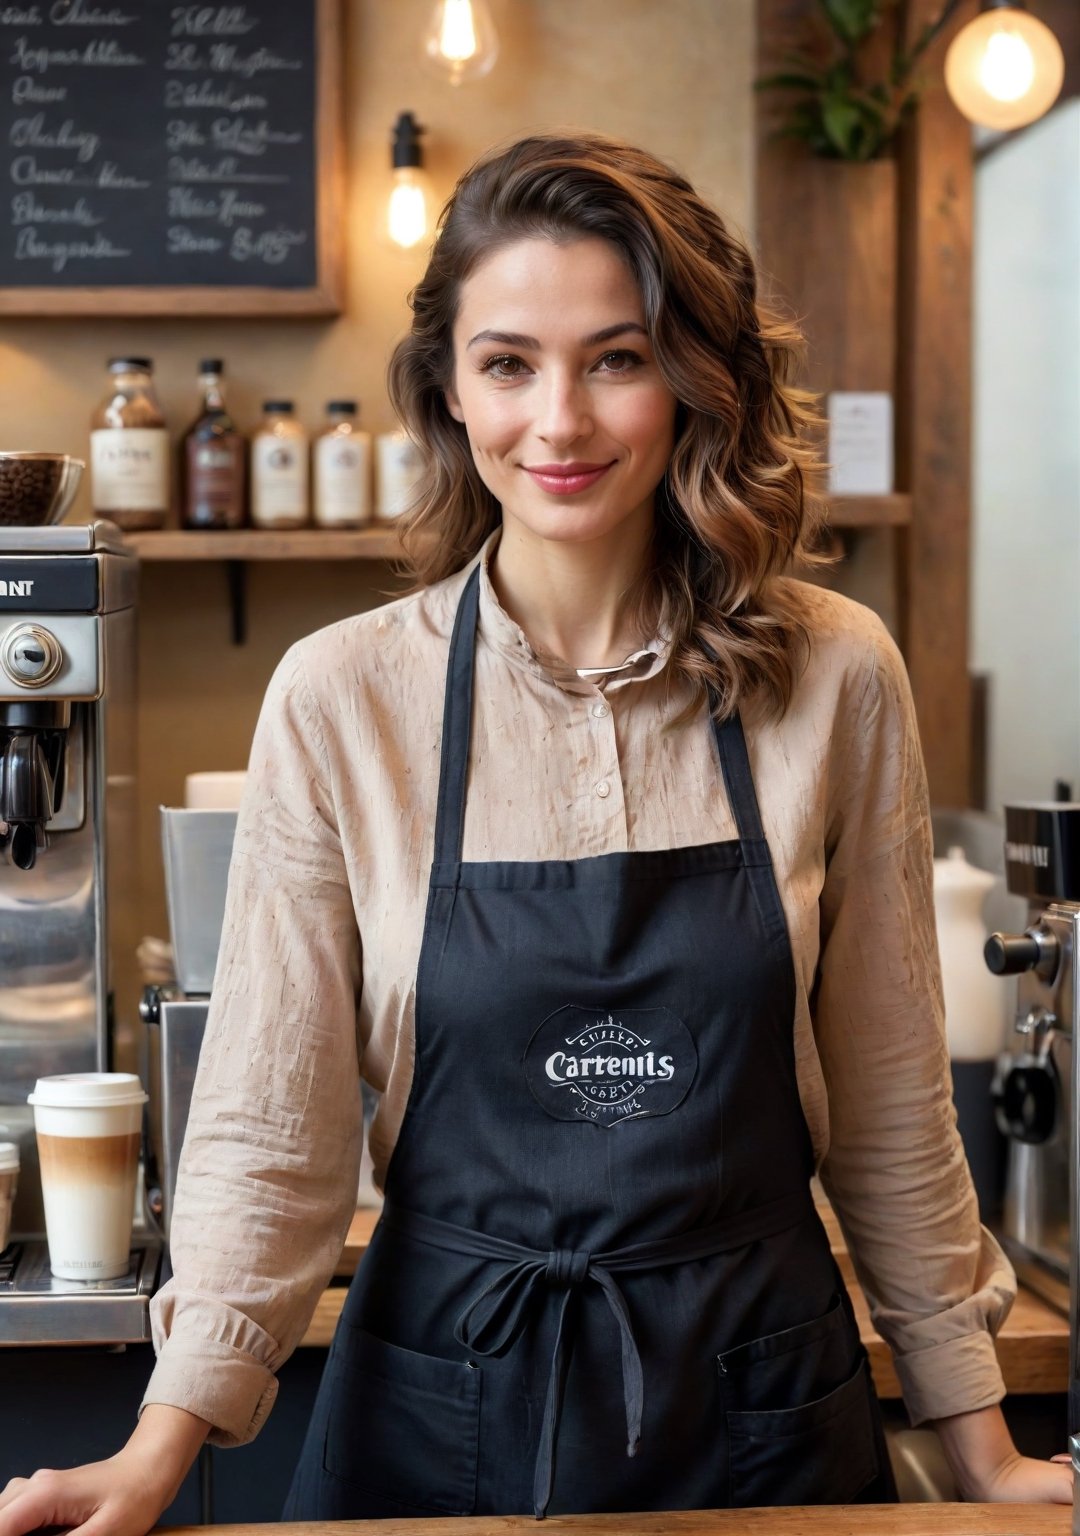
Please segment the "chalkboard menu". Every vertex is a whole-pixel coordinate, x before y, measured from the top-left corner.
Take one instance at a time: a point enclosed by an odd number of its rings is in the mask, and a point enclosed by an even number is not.
[[[328,313],[338,309],[339,220],[332,209],[340,168],[340,54],[336,0],[248,0],[235,4],[179,4],[172,0],[0,0],[0,174],[7,186],[0,202],[0,313]]]

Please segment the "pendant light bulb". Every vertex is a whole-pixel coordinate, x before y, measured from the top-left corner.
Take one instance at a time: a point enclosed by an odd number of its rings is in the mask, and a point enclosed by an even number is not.
[[[985,10],[958,33],[947,51],[944,69],[947,90],[955,105],[970,121],[987,128],[1005,131],[1025,126],[1045,114],[1059,95],[1064,77],[1064,55],[1053,31],[1018,4],[996,4]]]
[[[433,9],[423,41],[423,55],[428,66],[442,78],[456,84],[481,77],[492,69],[498,54],[498,39],[486,0],[438,0]]]
[[[422,150],[419,138],[424,131],[411,112],[401,112],[394,126],[391,157],[392,175],[390,190],[383,213],[381,232],[383,242],[401,251],[409,251],[426,246],[433,234],[435,223],[435,199],[430,182],[422,167]]]

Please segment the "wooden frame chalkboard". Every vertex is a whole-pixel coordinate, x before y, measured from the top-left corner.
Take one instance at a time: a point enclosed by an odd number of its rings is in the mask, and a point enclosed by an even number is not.
[[[244,0],[191,4],[173,0],[5,0],[0,6],[0,177],[8,186],[0,202],[0,316],[312,316],[337,314],[342,306],[344,161],[341,0]]]

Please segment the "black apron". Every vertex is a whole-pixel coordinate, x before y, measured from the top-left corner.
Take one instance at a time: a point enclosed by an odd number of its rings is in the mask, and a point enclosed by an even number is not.
[[[321,1520],[440,1515],[602,1512],[892,1500],[895,1496],[876,1399],[848,1298],[809,1192],[813,1154],[795,1080],[793,957],[737,715],[713,728],[738,838],[700,846],[537,862],[461,862],[479,583],[474,570],[460,600],[449,654],[434,858],[417,980],[414,1082],[386,1181],[386,1207],[348,1292],[283,1519]]]

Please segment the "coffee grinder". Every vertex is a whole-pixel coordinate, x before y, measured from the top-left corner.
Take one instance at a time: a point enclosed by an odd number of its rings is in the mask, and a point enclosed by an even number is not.
[[[160,1248],[151,1231],[136,1231],[130,1273],[117,1281],[59,1281],[49,1270],[33,1114],[26,1101],[38,1076],[135,1068],[112,1018],[120,931],[130,949],[135,887],[135,690],[137,561],[110,523],[85,526],[0,528],[0,1139],[19,1145],[20,1169],[11,1240],[0,1258],[0,1344],[131,1342],[149,1338],[148,1299],[155,1281]]]

